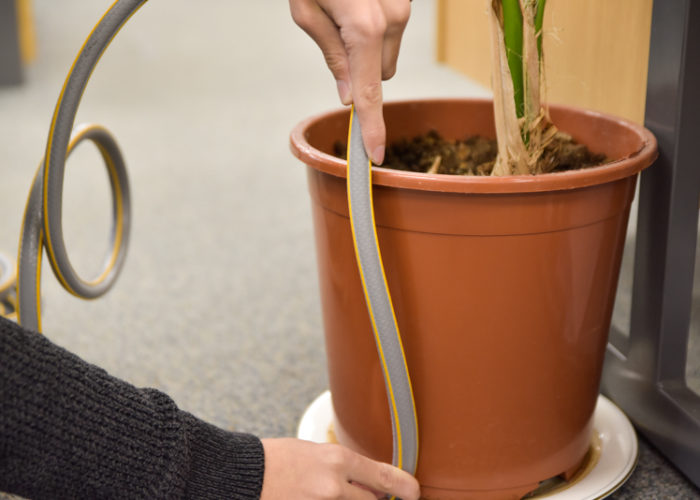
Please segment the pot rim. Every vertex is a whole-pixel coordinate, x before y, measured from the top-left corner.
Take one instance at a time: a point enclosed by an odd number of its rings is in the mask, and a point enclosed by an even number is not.
[[[591,110],[560,104],[548,104],[551,110],[565,110],[602,121],[631,132],[638,136],[642,145],[640,149],[627,156],[600,166],[577,170],[536,175],[524,175],[497,177],[466,176],[443,174],[432,174],[402,171],[373,165],[372,184],[392,187],[428,191],[464,193],[524,193],[575,189],[615,181],[635,174],[652,163],[657,158],[657,142],[655,136],[646,128],[623,118]],[[346,161],[323,152],[309,144],[305,133],[308,128],[322,120],[349,113],[349,108],[340,108],[315,115],[303,120],[294,127],[290,135],[290,147],[293,154],[307,165],[320,171],[341,178],[346,178]],[[492,104],[492,98],[429,98],[422,99],[387,101],[384,107],[436,103],[444,104],[455,103]]]

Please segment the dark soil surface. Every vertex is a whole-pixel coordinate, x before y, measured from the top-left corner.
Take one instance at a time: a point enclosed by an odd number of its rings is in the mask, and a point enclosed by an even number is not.
[[[495,140],[474,136],[461,140],[445,140],[435,130],[411,139],[405,138],[388,144],[383,167],[407,171],[460,175],[490,175],[497,155],[497,145]],[[606,156],[592,153],[585,146],[577,143],[569,136],[563,133],[558,133],[546,148],[538,166],[545,172],[553,172],[579,169],[599,165],[607,161]],[[338,141],[334,147],[335,156],[345,158],[347,145]]]

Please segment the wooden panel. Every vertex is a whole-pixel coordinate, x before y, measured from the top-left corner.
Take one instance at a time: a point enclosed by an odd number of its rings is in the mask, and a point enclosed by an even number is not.
[[[445,63],[457,70],[466,74],[483,85],[490,86],[490,42],[489,27],[485,0],[438,0],[437,60]]]
[[[643,122],[652,6],[652,0],[590,0],[574,2],[570,0],[548,0],[544,26],[545,70],[548,101],[577,105],[616,114],[639,122]],[[462,72],[483,85],[490,86],[490,51],[487,12],[488,0],[438,0],[437,59]]]

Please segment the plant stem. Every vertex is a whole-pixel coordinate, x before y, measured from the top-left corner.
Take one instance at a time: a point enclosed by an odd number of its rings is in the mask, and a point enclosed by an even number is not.
[[[523,47],[523,18],[520,6],[519,0],[502,0],[503,25],[504,39],[508,64],[513,84],[516,113],[518,118],[522,118],[524,114],[524,91],[522,51]]]
[[[525,175],[529,173],[528,162],[528,153],[524,144],[520,124],[520,120],[517,115],[514,82],[519,80],[511,77],[511,67],[505,42],[504,24],[504,9],[503,0],[487,0],[489,5],[491,30],[491,48],[493,69],[492,73],[494,97],[494,117],[498,147],[498,155],[492,172],[494,176],[513,175]],[[522,60],[515,59],[517,64],[511,66],[522,75]],[[521,96],[520,101],[524,103],[523,81],[520,77]],[[515,37],[516,41],[523,38]]]
[[[537,0],[537,3],[535,19],[535,26],[537,41],[538,51],[538,55],[541,62],[542,59],[542,31],[544,15],[546,0]]]
[[[491,175],[520,175],[541,173],[540,158],[557,130],[550,121],[546,108],[541,103],[543,59],[542,34],[545,0],[489,0],[491,19],[494,101],[494,114],[499,152]]]

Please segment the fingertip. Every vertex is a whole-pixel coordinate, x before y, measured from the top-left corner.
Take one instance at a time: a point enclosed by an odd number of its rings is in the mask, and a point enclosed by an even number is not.
[[[420,484],[417,478],[413,475],[405,471],[399,469],[403,478],[403,491],[396,493],[400,493],[402,500],[419,500],[421,495]]]
[[[376,105],[370,106],[356,95],[353,100],[356,112],[361,125],[364,146],[368,156],[374,164],[380,165],[384,162],[386,149],[386,129],[383,117],[383,108],[380,100]]]
[[[344,80],[340,79],[336,81],[338,94],[343,105],[348,105],[352,104],[352,95],[350,85]]]
[[[372,151],[370,157],[373,163],[377,165],[381,165],[384,161],[385,153],[385,147],[386,146],[382,145],[377,147]]]
[[[411,498],[415,500],[419,500],[421,495],[420,486],[420,484],[416,478],[414,476],[414,485],[412,494]]]

